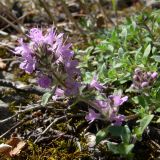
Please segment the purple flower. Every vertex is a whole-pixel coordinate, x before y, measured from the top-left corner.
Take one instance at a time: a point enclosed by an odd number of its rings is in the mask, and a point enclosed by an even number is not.
[[[71,49],[70,51],[71,44],[69,44],[65,45],[60,42],[57,44],[56,52],[56,56],[61,58],[59,58],[59,61],[64,62],[68,62],[73,56],[74,53]]]
[[[113,105],[116,107],[121,105],[128,100],[128,96],[122,97],[122,99],[120,95],[112,95],[108,97],[113,101]]]
[[[147,90],[148,88],[149,90],[150,86],[151,88],[154,82],[157,78],[158,77],[158,73],[157,72],[153,72],[149,71],[148,72],[144,71],[139,68],[138,68],[136,69],[135,70],[135,74],[133,76],[133,85],[132,83],[131,88],[136,89],[138,92],[138,90],[142,90],[146,88]]]
[[[55,92],[55,94],[59,97],[65,96],[64,95],[64,90],[63,90],[59,88],[57,88]]]
[[[152,79],[156,79],[158,77],[158,73],[157,72],[153,72],[151,75]]]
[[[23,42],[23,39],[19,40],[20,46],[16,47],[14,52],[17,56],[17,54],[21,55],[21,59],[22,59],[20,66],[20,68],[24,69],[27,73],[32,73],[36,68],[39,73],[43,73],[46,75],[41,75],[37,76],[39,77],[37,81],[40,86],[44,88],[46,88],[50,87],[52,83],[52,79],[48,77],[50,76],[51,77],[55,74],[51,75],[50,70],[56,71],[60,71],[61,75],[65,76],[61,76],[57,75],[57,81],[60,77],[61,79],[66,84],[63,84],[64,90],[64,94],[68,96],[73,96],[78,94],[79,92],[80,82],[79,84],[78,79],[80,74],[80,70],[77,68],[78,62],[77,60],[73,60],[73,56],[74,52],[71,49],[72,44],[65,44],[63,37],[64,33],[56,34],[56,31],[52,28],[45,34],[43,34],[42,30],[37,28],[32,28],[29,32],[28,36],[30,39],[30,43],[28,44]],[[43,68],[45,67],[51,66],[49,70],[45,69],[45,74]],[[60,91],[58,94],[58,88],[55,95],[60,97]]]
[[[68,78],[67,78],[65,82],[67,83],[65,83],[67,88],[66,87],[65,94],[67,96],[74,96],[78,94],[79,92],[80,83],[73,80],[74,79]]]
[[[15,49],[14,53],[16,54],[20,54],[22,57],[22,61],[20,65],[20,68],[25,70],[26,73],[32,73],[35,69],[36,64],[36,60],[34,56],[33,55],[32,51],[29,47],[28,44],[24,43],[22,38],[21,40],[20,38],[19,43],[22,45],[20,46],[15,48]]]
[[[123,124],[121,123],[125,120],[125,116],[120,114],[118,115],[117,115],[114,113],[113,113],[110,118],[110,120],[113,124],[119,126]]]
[[[65,96],[64,95],[64,90],[63,90],[59,88],[57,88],[55,92],[55,95],[53,96],[52,97],[53,100],[57,100],[57,98]]]
[[[134,74],[133,79],[135,82],[140,82],[141,81],[141,77],[139,75],[135,75]]]
[[[52,47],[49,47],[53,49],[51,50],[55,50],[58,46],[60,44],[62,44],[63,40],[63,33],[59,34],[57,37],[56,32],[52,27],[50,30],[46,35],[43,35],[42,30],[41,30],[37,28],[32,28],[30,31],[28,36],[30,37],[33,42],[39,45],[40,44],[48,44]]]
[[[19,67],[24,70],[25,70],[25,72],[30,74],[31,73],[35,70],[36,62],[37,61],[33,58],[29,60],[27,59],[22,62],[21,62]]]
[[[47,77],[49,76],[44,75],[40,77],[39,76],[37,83],[38,81],[39,86],[43,88],[49,88],[50,87],[52,82],[51,79],[52,78]]]
[[[45,35],[44,39],[44,43],[51,45],[49,46],[53,45],[53,42],[56,41],[56,31],[52,30],[54,29],[52,27],[47,35]]]
[[[70,47],[73,45],[69,43],[70,44],[64,45],[62,46],[61,50],[61,54],[64,60],[66,61],[70,60],[73,56],[74,53],[71,49],[70,51]]]
[[[95,74],[93,78],[93,79],[90,84],[90,88],[94,88],[99,91],[100,91],[105,88],[102,84],[98,82],[98,78]]]
[[[43,42],[44,41],[44,37],[41,30],[37,28],[32,28],[29,33],[29,38],[30,36],[31,40],[37,44],[39,44]]]
[[[141,85],[142,88],[148,87],[149,85],[149,83],[147,82],[142,82]]]
[[[107,101],[101,100],[95,100],[94,103],[98,108],[108,108],[110,105]]]
[[[88,116],[87,114],[85,118],[88,122],[89,120],[89,123],[93,122],[94,120],[100,118],[100,114],[95,112],[93,109],[89,109],[89,111]]]
[[[134,72],[136,72],[134,73],[138,75],[142,74],[142,70],[140,68],[136,68]]]
[[[13,53],[21,55],[23,58],[27,57],[28,55],[32,55],[33,54],[31,49],[29,48],[28,44],[24,43],[22,38],[17,41],[20,43],[20,46],[16,47],[14,52]]]
[[[63,42],[63,37],[64,33],[59,33],[61,34],[56,35],[56,43],[58,44],[62,44]]]
[[[78,64],[78,61],[76,60],[72,60],[65,63],[65,69],[69,76],[79,75],[80,74],[80,70],[77,68],[76,68]]]

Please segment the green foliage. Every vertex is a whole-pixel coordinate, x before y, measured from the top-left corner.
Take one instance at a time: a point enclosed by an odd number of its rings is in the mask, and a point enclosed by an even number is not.
[[[108,135],[110,132],[111,136],[118,137],[120,137],[122,142],[120,144],[113,142],[108,141],[107,144],[109,150],[116,154],[119,154],[125,156],[132,155],[131,152],[132,148],[133,150],[134,144],[130,144],[131,137],[131,133],[130,130],[127,125],[125,126],[108,126],[108,127],[101,130],[96,134],[96,143],[98,144],[103,140],[104,140],[110,135]]]
[[[106,90],[107,94],[113,91],[121,89],[128,94],[129,98],[129,105],[125,107],[125,112],[133,115],[138,118],[134,119],[135,123],[132,127],[131,132],[127,125],[123,126],[108,126],[103,129],[98,131],[96,135],[96,144],[99,144],[102,140],[107,140],[107,145],[109,150],[116,154],[132,157],[132,153],[131,152],[134,146],[134,144],[130,140],[134,137],[139,140],[142,140],[142,136],[148,126],[152,124],[151,122],[160,123],[160,114],[159,116],[160,108],[159,104],[160,102],[160,78],[158,78],[154,84],[149,88],[136,91],[131,89],[131,85],[133,81],[133,76],[135,68],[140,68],[146,72],[158,72],[160,65],[160,38],[159,34],[160,17],[159,19],[160,10],[155,11],[144,11],[138,15],[127,18],[124,23],[112,29],[98,31],[97,33],[94,33],[94,37],[89,46],[84,50],[77,50],[77,56],[80,60],[80,68],[82,72],[82,78],[85,83],[90,83],[95,73],[97,74],[100,81],[108,86]],[[115,1],[112,1],[113,8],[116,12]],[[121,141],[117,143],[113,141],[119,137]],[[122,108],[122,113],[124,111]],[[136,120],[138,122],[136,125]]]
[[[41,105],[44,106],[46,105],[52,95],[52,93],[48,92],[47,91],[44,95],[43,93]]]
[[[109,127],[105,128],[99,131],[98,132],[96,135],[96,144],[100,144],[98,143],[105,139],[107,138],[109,132],[108,128]]]
[[[78,97],[70,106],[71,110],[67,110],[67,112],[72,111],[70,114],[81,111],[86,112],[87,107],[82,104],[78,105],[80,100],[89,106],[91,104],[86,102],[89,98],[90,102],[96,98],[102,99],[115,92],[120,90],[122,94],[126,94],[129,98],[128,102],[118,108],[115,107],[115,110],[118,110],[120,114],[124,114],[126,117],[126,122],[121,126],[110,125],[106,122],[103,123],[103,127],[107,126],[96,133],[96,145],[97,149],[102,143],[109,151],[122,157],[131,158],[133,157],[134,147],[137,140],[141,141],[143,136],[148,126],[154,123],[160,123],[160,105],[159,107],[160,99],[160,77],[148,88],[135,91],[130,87],[133,81],[134,69],[139,68],[146,72],[158,72],[158,68],[160,67],[160,36],[156,33],[159,33],[160,18],[159,17],[160,11],[153,11],[152,13],[144,12],[138,15],[127,18],[124,23],[112,29],[97,31],[97,33],[90,33],[90,44],[86,49],[82,50],[74,49],[77,53],[76,58],[80,60],[79,66],[82,73],[82,82],[89,85],[96,73],[100,82],[107,86],[104,90],[104,95],[97,95],[97,92],[93,91],[87,91],[87,86],[81,87],[80,94],[81,97]],[[19,158],[23,159],[27,157],[29,159],[59,159],[71,159],[88,158],[89,156],[88,149],[85,143],[80,136],[80,144],[84,149],[82,153],[79,148],[69,140],[64,140],[59,137],[57,139],[50,143],[52,145],[47,148],[40,147],[29,142],[28,155],[23,157],[23,155]],[[45,106],[48,102],[52,95],[52,93],[48,92],[42,96],[41,106]],[[54,126],[53,128],[67,133],[68,129],[64,127],[65,123]],[[88,21],[86,22],[82,20],[81,23],[89,30],[92,24]],[[84,119],[75,119],[78,124],[75,128],[82,125],[81,123]],[[115,12],[116,12],[115,0],[112,0],[112,4]],[[132,119],[131,120],[135,122],[130,124],[130,117],[137,117]],[[67,121],[70,127],[74,124]],[[69,99],[69,102],[74,100],[76,99]],[[24,81],[28,78],[24,76]],[[79,109],[75,108],[79,105]],[[89,130],[90,126],[86,129]]]
[[[145,116],[141,119],[136,122],[139,122],[141,124],[137,127],[135,127],[135,133],[138,139],[141,139],[141,137],[144,131],[152,120],[154,116],[155,115],[147,115]]]
[[[135,144],[126,144],[122,143],[120,144],[116,144],[112,142],[108,142],[107,147],[108,145],[109,151],[110,149],[113,153],[117,154],[126,155],[130,154],[129,156],[131,156],[131,151],[133,149],[134,145]]]
[[[158,15],[159,11],[156,11],[150,14],[146,12],[140,14],[140,15],[136,16],[126,19],[125,23],[111,30],[105,30],[104,32],[100,32],[95,35],[95,41],[86,50],[82,51],[78,51],[77,57],[81,59],[80,67],[82,68],[83,73],[83,77],[85,80],[86,74],[85,76],[86,71],[95,72],[99,73],[99,76],[102,82],[106,83],[111,82],[115,82],[119,84],[123,84],[130,80],[131,80],[131,74],[137,66],[141,67],[147,70],[155,71],[158,65],[159,61],[157,57],[159,52],[160,47],[159,42],[159,38],[157,34],[159,31],[158,23],[159,25],[159,19]]]

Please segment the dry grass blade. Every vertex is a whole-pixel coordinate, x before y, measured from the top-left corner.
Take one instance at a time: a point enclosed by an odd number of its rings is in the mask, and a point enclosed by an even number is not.
[[[83,33],[83,31],[79,26],[77,22],[73,17],[69,10],[65,1],[64,0],[60,0],[61,2],[61,4],[66,14],[69,19],[75,26],[79,31],[81,33]]]
[[[57,24],[56,20],[50,11],[48,5],[47,7],[47,3],[42,0],[39,0],[39,2],[46,12],[50,18],[51,20],[54,24],[57,29]]]
[[[1,19],[7,23],[11,26],[18,32],[23,34],[23,32],[20,27],[18,27],[6,18],[0,15],[0,19]]]
[[[20,22],[16,25],[13,23],[18,20],[17,19],[14,15],[6,5],[3,5],[0,1],[0,18],[2,21],[1,20],[1,24],[0,28],[2,28],[7,25],[9,24],[11,26],[19,33],[23,33],[22,29],[19,27],[19,24]]]

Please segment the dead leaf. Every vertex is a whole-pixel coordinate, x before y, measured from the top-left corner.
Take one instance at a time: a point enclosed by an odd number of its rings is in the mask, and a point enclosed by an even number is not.
[[[16,146],[13,150],[10,151],[10,155],[13,156],[17,155],[21,152],[22,148],[26,145],[26,142],[22,141],[21,141],[17,144],[17,148]]]
[[[0,153],[6,155],[10,157],[12,157],[19,154],[26,144],[27,143],[20,138],[18,137],[12,137],[12,138],[5,143],[6,144],[1,144],[0,147]]]
[[[16,147],[21,140],[19,137],[12,137],[5,143],[13,147],[14,149]]]
[[[10,152],[12,148],[13,147],[7,144],[2,143],[1,145],[0,143],[0,153]]]
[[[12,149],[9,154],[11,155],[9,156],[14,156],[19,154],[23,147],[25,146],[26,142],[24,142],[21,138],[17,137],[13,137],[8,141],[5,143],[7,144],[13,147],[12,148]]]

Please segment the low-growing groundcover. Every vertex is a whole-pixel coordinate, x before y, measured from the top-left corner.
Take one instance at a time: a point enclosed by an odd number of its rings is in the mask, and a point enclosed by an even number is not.
[[[29,140],[28,145],[15,159],[67,159],[142,159],[157,159],[160,155],[160,109],[159,105],[160,99],[160,81],[159,77],[160,49],[160,38],[159,33],[160,17],[159,19],[160,11],[155,11],[151,12],[144,12],[136,16],[130,17],[121,25],[117,26],[113,29],[100,31],[94,34],[93,39],[85,50],[81,50],[75,48],[64,39],[63,33],[58,33],[52,28],[45,32],[41,29],[35,28],[29,30],[28,37],[28,42],[20,38],[19,45],[13,52],[17,57],[20,62],[20,68],[24,70],[28,74],[33,74],[37,80],[37,84],[43,88],[48,89],[42,97],[38,107],[38,110],[34,115],[30,109],[29,112],[32,116],[26,118],[26,122],[19,129],[19,134]],[[26,116],[24,113],[19,119]]]

